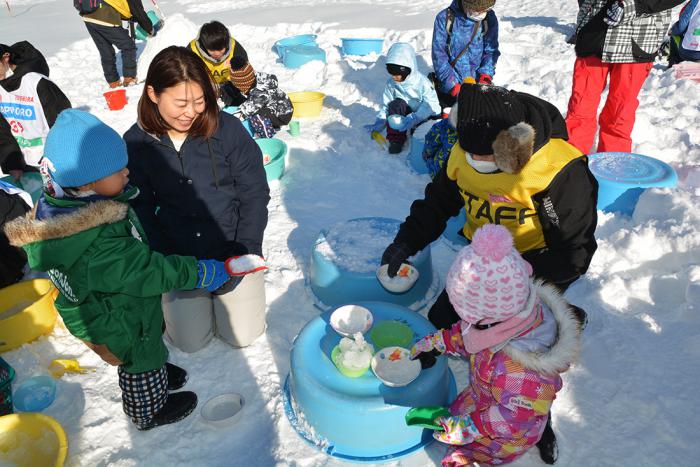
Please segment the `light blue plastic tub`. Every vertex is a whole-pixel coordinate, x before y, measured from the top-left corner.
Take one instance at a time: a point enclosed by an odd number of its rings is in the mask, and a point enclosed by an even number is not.
[[[420,138],[412,137],[410,145],[410,151],[407,158],[407,162],[410,168],[414,170],[417,174],[428,174],[429,170],[425,162],[422,157],[422,154],[424,146],[424,139]]]
[[[322,49],[315,45],[299,45],[286,48],[283,59],[284,66],[288,68],[298,68],[309,62],[317,60],[326,63],[326,52]]]
[[[404,306],[409,306],[426,298],[430,290],[433,279],[433,273],[430,246],[420,252],[411,260],[414,266],[418,269],[419,277],[413,287],[404,293],[393,293],[388,291],[381,285],[376,277],[376,269],[369,272],[360,272],[347,270],[338,265],[319,251],[321,244],[326,243],[326,238],[328,231],[324,229],[319,234],[312,249],[312,256],[309,274],[309,281],[311,290],[322,303],[328,306],[336,306],[362,300],[374,300],[394,303]],[[347,221],[348,223],[357,222],[371,222],[373,227],[378,233],[393,237],[398,230],[400,224],[399,220],[377,217],[367,217]],[[380,264],[381,257],[376,257],[377,269]]]
[[[331,352],[341,339],[329,324],[332,309],[311,320],[296,337],[291,353],[290,371],[285,384],[285,411],[292,425],[305,440],[332,456],[354,462],[384,462],[408,455],[433,441],[431,430],[405,424],[405,414],[411,407],[426,406],[446,406],[457,396],[454,378],[448,367],[446,356],[438,357],[435,366],[422,371],[416,380],[403,387],[388,387],[378,380],[371,370],[356,378],[346,377],[337,370],[331,359]],[[421,315],[407,308],[383,302],[355,302],[371,311],[375,324],[396,320],[408,325],[413,332],[412,344],[422,337],[436,331],[435,327]],[[368,342],[373,344],[370,331],[364,334]]]
[[[360,56],[367,55],[372,53],[381,54],[383,43],[383,39],[379,38],[341,38],[342,44],[342,51],[344,55],[351,55]]]
[[[589,167],[599,184],[597,208],[606,212],[619,212],[626,215],[631,215],[641,194],[646,188],[655,187],[677,187],[678,178],[674,169],[669,165],[657,159],[639,154],[618,152],[606,152],[589,154]]]
[[[134,32],[136,39],[143,40],[147,40],[148,36],[146,32],[141,26],[137,25]],[[152,25],[157,24],[160,20],[160,19],[154,10],[148,10],[147,15],[150,20]]]
[[[17,410],[24,412],[40,412],[52,404],[55,398],[56,386],[55,380],[50,376],[41,375],[30,378],[24,382],[18,387],[13,396],[14,405]]]
[[[456,251],[459,250],[468,244],[467,240],[461,233],[466,222],[466,213],[464,208],[462,208],[457,216],[450,218],[447,223],[445,230],[443,232],[442,236],[446,241],[449,247]]]
[[[304,34],[289,37],[279,40],[274,44],[273,49],[277,54],[280,59],[283,59],[285,54],[286,49],[293,46],[304,45],[316,45],[316,41],[317,35],[313,34]]]
[[[260,138],[255,140],[263,154],[263,159],[267,155],[270,157],[270,161],[264,165],[267,181],[280,179],[284,173],[285,165],[285,158],[287,151],[287,145],[281,140],[274,138]]]

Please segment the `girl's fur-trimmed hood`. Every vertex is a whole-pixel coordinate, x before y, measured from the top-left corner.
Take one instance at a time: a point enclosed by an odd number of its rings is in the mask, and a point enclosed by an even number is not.
[[[510,358],[528,368],[538,372],[550,375],[566,371],[570,365],[577,360],[580,349],[580,329],[579,324],[572,311],[569,304],[553,286],[537,281],[533,287],[543,304],[551,310],[557,324],[557,336],[553,345],[547,350],[543,352],[531,352],[520,350],[509,344],[502,349]]]
[[[5,233],[13,246],[19,247],[36,242],[68,237],[101,225],[117,222],[124,219],[127,215],[129,206],[125,203],[109,200],[91,202],[68,213],[41,220],[36,219],[36,208],[22,217],[16,218],[4,226]]]

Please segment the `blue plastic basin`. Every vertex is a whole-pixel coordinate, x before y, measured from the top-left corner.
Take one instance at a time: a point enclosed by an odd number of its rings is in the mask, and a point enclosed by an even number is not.
[[[20,385],[15,392],[13,396],[14,405],[17,410],[24,412],[40,412],[49,406],[55,400],[56,385],[55,380],[50,376],[41,375],[30,378]]]
[[[376,270],[379,266],[382,252],[377,252],[377,257],[372,259],[372,264],[376,264],[376,269],[360,271],[353,270],[338,264],[334,259],[326,257],[320,250],[324,248],[334,249],[327,238],[329,231],[325,229],[320,232],[313,246],[309,277],[310,288],[319,300],[326,306],[336,306],[349,303],[374,300],[394,303],[404,306],[410,306],[425,299],[430,292],[433,279],[433,273],[430,247],[425,248],[410,260],[418,270],[419,278],[411,289],[404,293],[393,293],[388,291],[381,285],[376,277]],[[343,226],[350,231],[358,231],[362,229],[373,230],[377,237],[387,237],[387,247],[399,229],[400,220],[377,217],[369,217],[349,220]],[[365,252],[367,247],[361,241],[345,248],[352,250],[356,248],[358,252]]]
[[[147,40],[148,35],[144,29],[139,25],[137,25],[134,32],[136,39],[143,40]],[[160,20],[160,19],[154,10],[148,10],[147,15],[150,20],[152,25],[157,24]]]
[[[283,59],[285,54],[286,48],[299,45],[316,45],[316,41],[317,35],[313,34],[304,34],[289,37],[279,40],[274,44],[273,48],[275,52],[276,52],[280,59]]]
[[[424,146],[424,140],[421,138],[412,137],[410,145],[410,151],[408,155],[407,162],[410,168],[412,168],[416,173],[421,174],[428,174],[429,170],[425,162],[422,157],[422,154]]]
[[[299,45],[295,46],[287,47],[284,52],[283,61],[284,66],[288,68],[298,68],[309,62],[317,60],[326,63],[326,54],[324,50],[315,45]]]
[[[331,359],[331,352],[341,339],[329,324],[331,309],[308,322],[295,339],[291,353],[290,373],[285,384],[285,410],[293,427],[309,442],[330,455],[355,462],[385,461],[407,455],[423,447],[432,441],[431,431],[415,426],[407,426],[404,416],[411,407],[424,406],[447,406],[456,396],[456,386],[445,357],[439,357],[433,367],[422,371],[416,380],[403,387],[389,387],[381,383],[371,370],[356,378],[346,377],[337,370]],[[397,320],[409,326],[413,332],[412,343],[435,330],[434,326],[420,314],[401,306],[379,302],[358,302],[357,304],[369,309],[374,317],[374,326],[382,322]],[[364,334],[368,342],[373,344],[370,331]]]
[[[631,215],[641,194],[646,188],[655,187],[677,187],[678,178],[674,169],[669,165],[657,159],[639,154],[615,152],[589,154],[589,168],[597,180],[599,185],[597,208],[606,212],[619,212],[627,215]]]
[[[459,250],[468,244],[467,239],[459,233],[463,231],[463,228],[466,222],[466,212],[464,208],[462,208],[457,216],[450,218],[447,223],[445,230],[443,232],[442,236],[446,241],[449,247],[455,251]]]
[[[360,56],[367,55],[372,53],[381,54],[383,43],[383,38],[341,38],[342,44],[342,50],[344,55],[355,55]]]
[[[287,145],[281,140],[274,138],[260,138],[255,140],[263,153],[264,163],[266,154],[271,159],[264,165],[267,181],[276,180],[283,176],[285,167],[285,158],[287,151]]]

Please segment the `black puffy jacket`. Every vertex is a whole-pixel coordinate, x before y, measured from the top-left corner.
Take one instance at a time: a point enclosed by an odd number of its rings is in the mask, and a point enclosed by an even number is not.
[[[198,258],[213,258],[223,260],[229,256],[249,253],[262,254],[263,235],[267,222],[267,204],[270,198],[260,149],[244,128],[237,118],[222,112],[219,117],[219,128],[209,140],[199,137],[188,137],[178,152],[167,135],[150,135],[135,123],[124,135],[129,156],[130,181],[140,189],[140,193],[132,202],[152,246],[156,250],[166,254],[192,255]]]

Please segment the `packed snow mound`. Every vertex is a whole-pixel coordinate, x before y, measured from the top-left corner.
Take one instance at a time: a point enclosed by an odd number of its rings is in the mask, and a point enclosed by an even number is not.
[[[186,18],[183,14],[177,13],[178,14],[168,15],[161,30],[157,33],[155,37],[149,37],[145,42],[145,46],[138,59],[137,66],[138,82],[145,81],[149,65],[156,55],[162,50],[173,45],[188,46],[190,41],[197,37],[200,25],[198,25]]]

